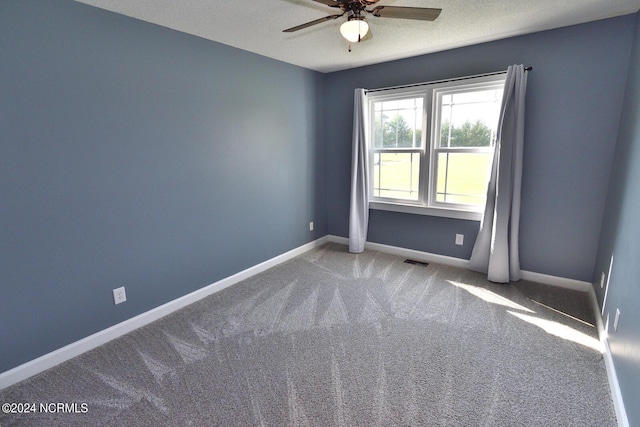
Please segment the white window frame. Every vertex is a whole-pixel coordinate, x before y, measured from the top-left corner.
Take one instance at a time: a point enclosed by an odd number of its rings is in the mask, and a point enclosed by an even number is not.
[[[436,147],[440,133],[440,99],[443,94],[455,92],[466,92],[491,88],[500,88],[504,86],[505,74],[487,76],[473,77],[467,79],[427,84],[416,87],[391,89],[378,92],[369,92],[370,135],[374,135],[375,117],[374,104],[383,101],[423,97],[423,114],[421,138],[421,144],[419,148],[378,149],[373,146],[373,140],[368,148],[370,159],[369,183],[370,197],[369,207],[373,209],[453,218],[473,220],[481,220],[483,208],[465,204],[455,204],[447,202],[437,202],[436,195],[437,162],[436,157],[438,152],[454,152],[458,153],[469,152],[493,153],[493,147],[489,148],[442,148]],[[412,200],[374,196],[373,188],[374,166],[374,154],[381,152],[389,152],[420,153],[420,164],[419,195],[418,200]]]
[[[427,122],[424,113],[424,109],[427,105],[429,101],[424,90],[416,90],[412,91],[406,90],[389,90],[382,94],[375,97],[375,101],[369,100],[369,107],[371,128],[369,134],[374,136],[373,126],[375,126],[375,112],[373,106],[374,102],[378,102],[388,100],[400,100],[422,98],[423,102],[422,127],[420,147],[408,148],[380,149],[370,146],[369,150],[370,159],[369,164],[374,165],[375,154],[383,152],[392,153],[418,153],[420,156],[420,165],[424,165],[424,162],[428,160],[428,154],[425,149],[426,129]],[[384,197],[375,197],[374,199],[381,202],[395,204],[399,203],[408,205],[421,206],[424,194],[423,175],[421,170],[420,175],[418,202],[406,199],[399,199]],[[370,189],[373,190],[373,182],[374,172],[372,166],[369,171],[370,179]],[[371,190],[370,195],[374,193]]]

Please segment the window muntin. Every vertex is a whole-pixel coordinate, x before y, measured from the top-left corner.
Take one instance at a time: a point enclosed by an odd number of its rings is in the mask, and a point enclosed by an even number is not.
[[[504,81],[504,77],[500,75],[424,86],[417,88],[392,90],[369,95],[372,135],[370,151],[371,169],[370,189],[371,201],[427,208],[436,208],[440,211],[450,210],[480,212],[484,206],[487,182],[492,160]]]

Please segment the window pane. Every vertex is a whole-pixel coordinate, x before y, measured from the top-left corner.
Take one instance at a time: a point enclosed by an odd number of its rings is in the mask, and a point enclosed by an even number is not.
[[[422,99],[420,98],[409,98],[411,99],[406,99],[398,101],[398,108],[401,109],[413,109],[416,105],[416,101],[420,101],[420,105],[422,103]]]
[[[456,104],[464,103],[485,102],[491,102],[497,99],[501,99],[501,94],[502,90],[493,89],[491,90],[479,90],[468,92],[462,92],[453,94],[453,103]],[[500,92],[499,94],[496,92]]]
[[[447,148],[451,146],[451,132],[452,130],[450,125],[451,119],[452,110],[451,106],[447,106],[443,105],[441,108],[440,144],[440,148],[441,147]]]
[[[483,206],[485,199],[492,153],[437,153],[437,164],[436,201],[443,203],[468,204]]]
[[[382,114],[380,111],[376,111],[374,114],[375,121],[373,134],[374,146],[376,148],[382,148],[383,142],[383,133]],[[376,109],[382,103],[376,103]]]
[[[494,145],[502,94],[502,89],[491,89],[441,95],[440,104],[440,121],[437,125],[440,129],[439,147],[490,147]]]
[[[386,101],[381,104],[383,104],[382,107],[383,110],[396,110],[398,107],[398,101],[396,100],[392,100],[390,101]]]
[[[375,197],[382,197],[415,200],[419,199],[419,185],[420,157],[419,153],[377,153],[374,155],[373,176],[373,192]]]
[[[384,101],[374,103],[374,148],[413,148],[421,146],[423,103],[423,98],[411,98],[402,100]]]

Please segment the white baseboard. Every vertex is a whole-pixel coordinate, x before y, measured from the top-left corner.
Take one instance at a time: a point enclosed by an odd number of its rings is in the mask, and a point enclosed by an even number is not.
[[[365,249],[369,249],[422,261],[436,263],[463,268],[469,268],[469,260],[457,258],[394,246],[371,242],[365,242]],[[522,279],[548,285],[575,290],[586,292],[592,288],[591,283],[572,279],[554,276],[533,272],[521,270]],[[343,237],[333,235],[329,235],[328,240],[332,242],[348,245],[348,239]]]
[[[399,256],[408,258],[420,261],[437,263],[464,268],[468,268],[468,261],[463,259],[414,250],[400,247],[371,242],[365,242],[365,249],[367,249]],[[348,245],[348,239],[343,237],[329,235],[329,241],[346,245]]]
[[[603,323],[600,310],[594,288],[591,286],[589,294],[593,312],[596,319],[596,324],[603,349],[603,357],[605,364],[611,394],[619,427],[629,427],[629,424],[623,399],[619,384],[615,367],[608,340],[608,334]]]
[[[535,282],[549,285],[562,288],[584,292],[588,292],[592,287],[591,283],[574,279],[567,278],[549,275],[528,271],[522,270],[521,275],[522,279]]]
[[[123,335],[148,324],[212,294],[282,263],[329,241],[329,236],[323,237],[282,254],[202,288],[129,319],[54,351],[21,365],[0,374],[0,390],[10,386],[108,342]]]

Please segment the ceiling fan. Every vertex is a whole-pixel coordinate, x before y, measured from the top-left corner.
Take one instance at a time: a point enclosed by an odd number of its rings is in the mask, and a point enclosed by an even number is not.
[[[441,9],[437,8],[404,7],[392,6],[377,6],[370,10],[366,8],[372,6],[380,0],[311,0],[331,7],[341,9],[342,13],[331,15],[325,17],[283,30],[283,32],[290,33],[315,25],[328,21],[334,20],[347,14],[347,21],[341,25],[340,30],[342,36],[350,42],[356,43],[362,41],[369,31],[369,26],[364,19],[363,13],[369,13],[377,17],[407,19],[431,21],[435,20],[441,13]]]

